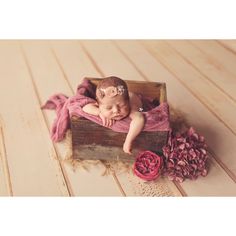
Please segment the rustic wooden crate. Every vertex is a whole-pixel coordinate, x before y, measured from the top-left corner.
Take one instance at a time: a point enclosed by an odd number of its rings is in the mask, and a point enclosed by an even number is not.
[[[146,150],[150,150],[158,153],[167,142],[168,131],[148,132],[143,131],[138,135],[133,143],[132,148],[132,155],[124,153],[122,148],[127,134],[123,133],[115,132],[108,128],[99,125],[82,117],[72,116],[71,119],[72,141],[73,159],[104,160],[112,160],[133,161],[138,152]],[[166,88],[165,83],[148,82],[132,81],[126,81],[127,84],[130,91],[140,93],[147,96],[158,99],[160,103],[161,103],[166,101]],[[93,84],[97,85],[100,79],[88,78]]]

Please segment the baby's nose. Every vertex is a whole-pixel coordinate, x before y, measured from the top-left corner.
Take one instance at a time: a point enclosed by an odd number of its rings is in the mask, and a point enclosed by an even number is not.
[[[119,111],[119,107],[118,106],[114,106],[113,109],[113,113],[118,113]]]

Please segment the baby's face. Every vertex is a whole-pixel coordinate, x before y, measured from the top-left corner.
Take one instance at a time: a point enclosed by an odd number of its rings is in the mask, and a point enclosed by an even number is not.
[[[107,118],[109,119],[120,120],[124,118],[129,115],[130,109],[129,102],[124,100],[125,99],[121,96],[117,96],[112,98],[104,97],[102,100],[99,104],[99,109],[102,115]]]

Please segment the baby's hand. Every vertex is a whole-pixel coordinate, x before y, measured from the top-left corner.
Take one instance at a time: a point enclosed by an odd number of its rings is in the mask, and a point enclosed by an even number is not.
[[[99,116],[102,120],[103,126],[107,127],[111,127],[115,122],[115,120],[111,119],[109,119],[105,117],[100,114],[99,115]]]
[[[129,142],[124,142],[123,147],[123,151],[126,153],[131,155],[132,154],[131,151],[131,143]]]

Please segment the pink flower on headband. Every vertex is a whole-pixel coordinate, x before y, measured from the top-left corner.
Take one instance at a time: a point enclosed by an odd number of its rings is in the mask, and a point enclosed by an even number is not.
[[[123,86],[121,85],[120,85],[116,87],[112,86],[108,87],[105,89],[100,89],[100,90],[103,95],[102,97],[106,96],[110,98],[115,97],[117,95],[121,95],[123,94],[125,90]]]
[[[116,96],[118,93],[117,88],[113,86],[109,86],[111,87],[107,87],[105,90],[105,95],[111,98],[112,97]]]

